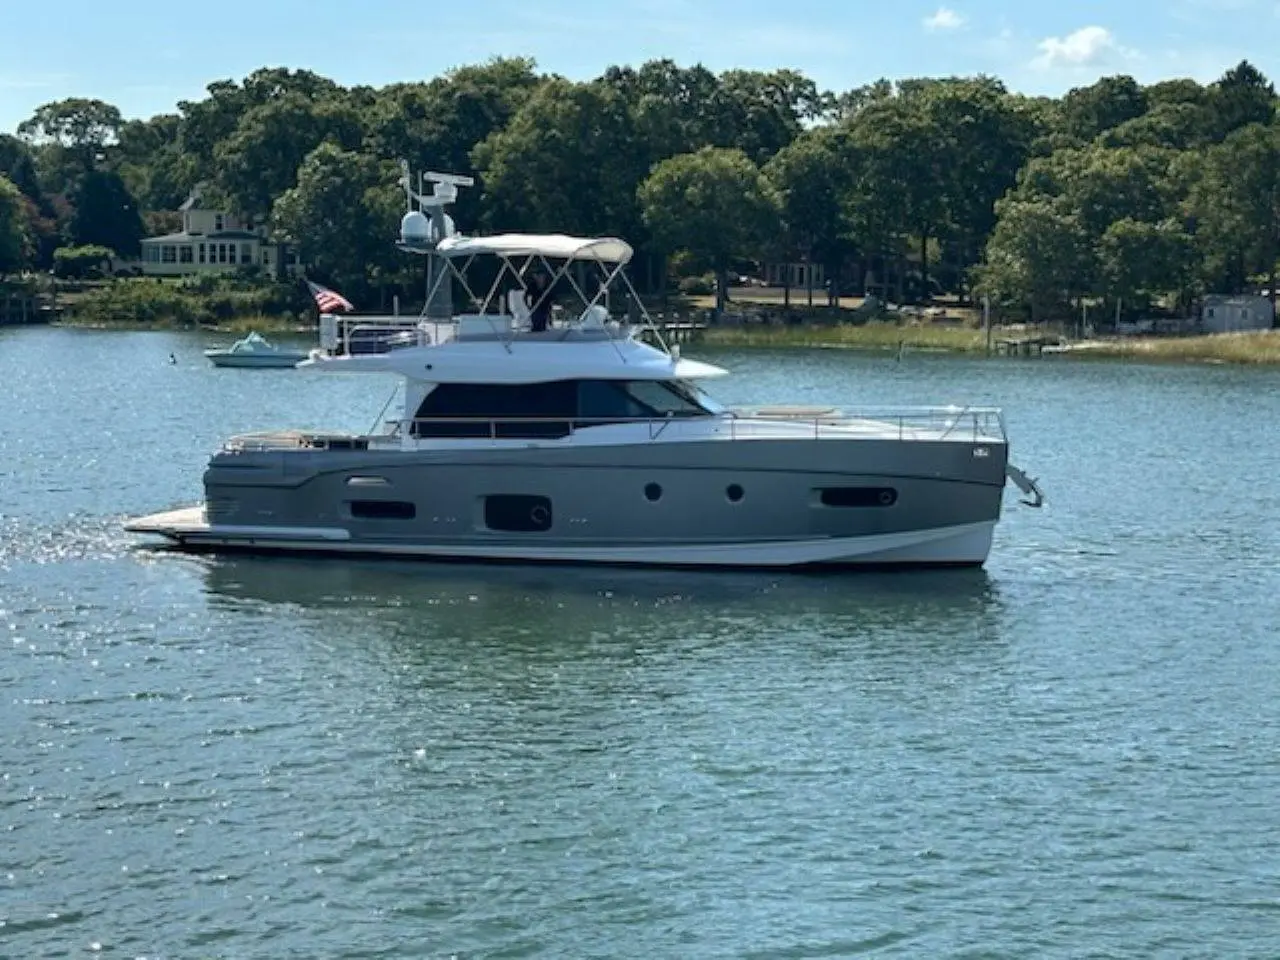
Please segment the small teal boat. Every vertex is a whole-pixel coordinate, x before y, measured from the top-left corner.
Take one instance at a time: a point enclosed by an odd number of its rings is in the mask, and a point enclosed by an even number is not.
[[[252,332],[247,336],[237,341],[229,348],[212,349],[204,351],[204,355],[217,367],[267,368],[290,368],[308,358],[308,353],[276,346],[256,332]]]

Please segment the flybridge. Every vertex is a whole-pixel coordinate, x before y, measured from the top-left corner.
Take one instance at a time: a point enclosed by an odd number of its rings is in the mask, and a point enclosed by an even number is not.
[[[329,356],[385,352],[403,347],[434,346],[457,339],[493,338],[507,344],[516,339],[627,339],[650,330],[662,351],[668,352],[624,270],[634,254],[631,245],[616,237],[579,237],[562,234],[506,234],[473,237],[460,234],[445,208],[456,201],[459,188],[474,185],[471,177],[432,172],[418,174],[416,190],[408,164],[402,161],[400,181],[409,209],[403,217],[397,247],[404,252],[425,257],[427,290],[423,309],[418,316],[327,314],[321,316],[320,347]],[[473,266],[479,258],[499,262],[495,277],[491,267],[483,272],[488,288],[476,289]],[[554,309],[563,316],[551,322],[552,298],[559,294],[580,304],[572,310]],[[612,296],[619,292],[626,305],[626,322],[611,318]],[[467,310],[456,312],[453,297],[459,288],[468,302]]]

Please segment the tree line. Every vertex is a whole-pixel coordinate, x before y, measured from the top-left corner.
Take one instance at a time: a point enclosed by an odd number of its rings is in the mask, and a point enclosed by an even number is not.
[[[636,279],[652,290],[677,277],[713,272],[722,297],[731,271],[750,261],[801,261],[824,265],[834,295],[871,289],[903,302],[943,291],[979,296],[1036,320],[1060,316],[1087,301],[1119,305],[1125,312],[1186,305],[1204,291],[1235,293],[1263,283],[1275,295],[1280,242],[1280,130],[1274,86],[1246,61],[1208,85],[1184,78],[1142,86],[1129,76],[1110,76],[1057,98],[1020,96],[992,77],[883,81],[845,92],[825,91],[797,70],[713,72],[664,60],[611,69],[585,83],[539,72],[532,60],[513,58],[462,67],[425,82],[346,87],[310,71],[267,69],[211,84],[201,100],[179,102],[176,113],[131,121],[100,99],[68,99],[42,105],[10,135],[0,135],[0,272],[51,268],[60,250],[93,246],[136,257],[140,237],[177,228],[177,208],[198,183],[205,198],[295,243],[312,273],[358,295],[414,288],[416,268],[391,245],[404,205],[395,162],[474,175],[479,189],[464,192],[454,212],[461,229],[620,235],[637,247]]]

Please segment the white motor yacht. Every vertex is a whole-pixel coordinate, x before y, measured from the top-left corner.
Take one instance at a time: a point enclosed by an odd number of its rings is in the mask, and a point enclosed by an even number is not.
[[[403,379],[403,409],[376,432],[356,435],[287,431],[231,438],[211,459],[204,476],[205,500],[197,505],[133,520],[126,529],[161,536],[185,549],[375,555],[447,559],[738,567],[980,565],[988,559],[1008,477],[1040,503],[1035,483],[1008,464],[1008,442],[1000,410],[975,407],[845,410],[834,407],[725,409],[703,387],[728,371],[669,349],[645,314],[625,272],[633,250],[623,239],[538,235],[460,236],[442,212],[465,179],[431,174],[432,195],[410,189],[400,247],[430,257],[427,304],[421,317],[324,315],[320,347],[302,364],[316,371],[390,373]],[[581,305],[562,321],[544,326],[548,298],[569,290]],[[463,313],[451,309],[456,290],[469,304]],[[472,288],[477,275],[489,283],[486,291]]]

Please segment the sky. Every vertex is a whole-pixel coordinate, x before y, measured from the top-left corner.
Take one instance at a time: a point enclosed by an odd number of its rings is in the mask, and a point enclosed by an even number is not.
[[[238,80],[264,65],[310,69],[350,87],[427,79],[453,67],[500,56],[532,56],[542,71],[588,80],[612,65],[667,58],[716,70],[794,68],[831,91],[850,89],[882,78],[987,74],[1000,78],[1012,91],[1055,96],[1106,75],[1127,73],[1146,83],[1177,76],[1209,82],[1244,58],[1280,83],[1280,0],[890,0],[599,0],[590,4],[543,0],[469,0],[464,4],[375,0],[217,0],[185,4],[141,3],[105,4],[98,0],[0,0],[0,132],[11,132],[42,103],[69,97],[93,97],[116,105],[128,119],[175,111],[178,101],[202,99],[210,81]]]

